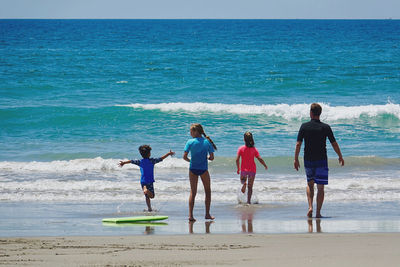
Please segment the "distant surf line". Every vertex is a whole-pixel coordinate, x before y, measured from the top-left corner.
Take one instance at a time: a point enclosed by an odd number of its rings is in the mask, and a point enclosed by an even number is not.
[[[153,110],[161,110],[159,111],[164,112],[215,113],[220,113],[262,115],[274,117],[279,117],[290,120],[309,118],[309,103],[303,104],[277,104],[273,105],[269,104],[265,105],[228,104],[218,103],[213,103],[195,102],[191,103],[187,102],[168,102],[170,103],[148,104],[135,103],[124,105],[115,105],[121,107],[130,107],[134,109]],[[351,119],[357,119],[363,116],[374,117],[386,115],[390,115],[400,120],[400,105],[389,102],[383,105],[371,105],[349,106],[332,106],[325,103],[321,103],[323,110],[324,110],[322,118],[324,120],[333,121]]]

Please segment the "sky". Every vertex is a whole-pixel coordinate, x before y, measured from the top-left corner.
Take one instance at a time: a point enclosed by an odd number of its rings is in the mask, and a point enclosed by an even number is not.
[[[22,18],[43,19],[151,19],[255,19],[390,19],[400,19],[400,0],[195,0],[67,0],[0,0],[0,19]]]

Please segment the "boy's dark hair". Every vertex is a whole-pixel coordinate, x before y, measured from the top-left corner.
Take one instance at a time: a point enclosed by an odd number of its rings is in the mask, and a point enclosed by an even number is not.
[[[311,106],[310,110],[314,116],[320,116],[320,115],[322,112],[322,107],[317,103],[313,103],[312,105],[311,103]]]
[[[145,158],[149,158],[151,149],[153,149],[148,145],[143,145],[139,147],[139,151],[142,157]]]

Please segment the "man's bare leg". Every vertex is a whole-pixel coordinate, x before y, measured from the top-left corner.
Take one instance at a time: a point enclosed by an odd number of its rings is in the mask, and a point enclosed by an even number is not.
[[[309,208],[307,215],[310,219],[312,216],[313,210],[313,206],[314,188],[314,181],[312,180],[308,182],[307,191],[307,196]]]
[[[316,216],[317,218],[321,218],[322,216],[320,212],[324,201],[324,185],[322,184],[318,184],[317,187],[318,190],[317,195],[317,207]]]

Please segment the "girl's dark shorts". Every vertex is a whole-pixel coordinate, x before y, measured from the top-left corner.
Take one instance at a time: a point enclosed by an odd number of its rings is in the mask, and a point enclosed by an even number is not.
[[[206,168],[206,170],[194,169],[190,169],[190,171],[194,174],[199,176],[200,175],[204,174],[207,170]]]

